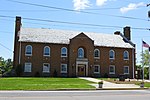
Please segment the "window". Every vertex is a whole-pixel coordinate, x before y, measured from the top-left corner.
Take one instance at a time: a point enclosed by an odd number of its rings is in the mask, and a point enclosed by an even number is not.
[[[129,66],[124,66],[124,74],[129,74]]]
[[[100,73],[100,66],[98,65],[94,65],[94,73]]]
[[[61,73],[67,73],[67,64],[61,64]]]
[[[109,58],[111,59],[115,59],[114,54],[115,56],[115,52],[112,50],[110,50],[109,53]]]
[[[67,48],[66,47],[62,47],[61,50],[61,57],[67,57]]]
[[[84,58],[84,49],[83,48],[79,48],[78,51],[78,57],[80,58]]]
[[[110,65],[109,68],[109,74],[115,74],[115,66],[114,65]]]
[[[30,56],[32,55],[32,46],[31,45],[27,45],[25,51],[25,55]]]
[[[46,46],[44,48],[44,56],[50,56],[50,47]]]
[[[97,49],[95,49],[94,52],[94,58],[99,58],[100,56],[100,51]]]
[[[44,63],[43,66],[43,73],[49,73],[50,71],[50,64],[48,63]]]
[[[32,64],[30,63],[25,63],[24,70],[24,72],[31,72],[32,66]]]
[[[123,58],[124,56],[124,60],[129,60],[129,55],[128,51],[124,51]]]

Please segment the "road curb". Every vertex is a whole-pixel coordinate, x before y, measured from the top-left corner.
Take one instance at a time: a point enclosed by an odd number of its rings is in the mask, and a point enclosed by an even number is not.
[[[143,88],[96,88],[96,90],[141,90],[150,89],[145,87]]]

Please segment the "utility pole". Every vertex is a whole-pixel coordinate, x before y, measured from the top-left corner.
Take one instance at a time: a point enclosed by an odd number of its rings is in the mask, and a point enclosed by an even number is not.
[[[150,56],[149,58],[149,81],[150,79]],[[150,19],[150,9],[148,12],[148,16]],[[150,6],[150,4],[147,4],[147,7]],[[149,53],[150,51],[150,46],[149,48]]]
[[[150,19],[150,9],[148,12],[148,16]],[[150,6],[150,2],[148,5],[147,3],[147,7],[149,7]]]

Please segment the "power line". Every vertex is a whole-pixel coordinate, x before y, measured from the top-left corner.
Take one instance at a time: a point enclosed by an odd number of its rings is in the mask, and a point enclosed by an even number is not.
[[[97,24],[85,23],[73,22],[59,21],[50,20],[42,19],[28,18],[23,17],[22,19],[27,20],[36,21],[45,22],[58,23],[64,24],[77,25],[86,26],[99,27],[113,28],[124,28],[119,26],[103,25]],[[134,27],[131,29],[144,30],[150,30],[149,28],[138,28]],[[13,19],[16,17],[8,16],[0,15],[0,17],[3,17],[7,18],[5,17],[9,18],[13,18]]]
[[[11,33],[13,32],[4,31],[0,31],[1,32],[10,34]]]
[[[12,50],[0,43],[0,47],[1,46],[11,52],[14,52]]]
[[[35,6],[41,7],[54,9],[66,11],[73,12],[78,12],[88,14],[99,15],[108,16],[121,18],[130,19],[138,20],[149,21],[147,19],[139,18],[132,17],[126,16],[115,15],[107,14],[97,13],[82,11],[74,10],[70,9],[57,7],[44,5],[32,3],[18,1],[16,0],[5,0],[8,1],[18,3],[23,4]]]
[[[44,12],[55,11],[59,11],[57,10],[25,10],[21,9],[23,10],[0,10],[0,12]]]

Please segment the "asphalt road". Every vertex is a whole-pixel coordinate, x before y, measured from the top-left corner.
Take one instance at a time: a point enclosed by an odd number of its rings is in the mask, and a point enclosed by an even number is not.
[[[150,100],[150,90],[96,90],[94,91],[0,91],[0,100]]]

